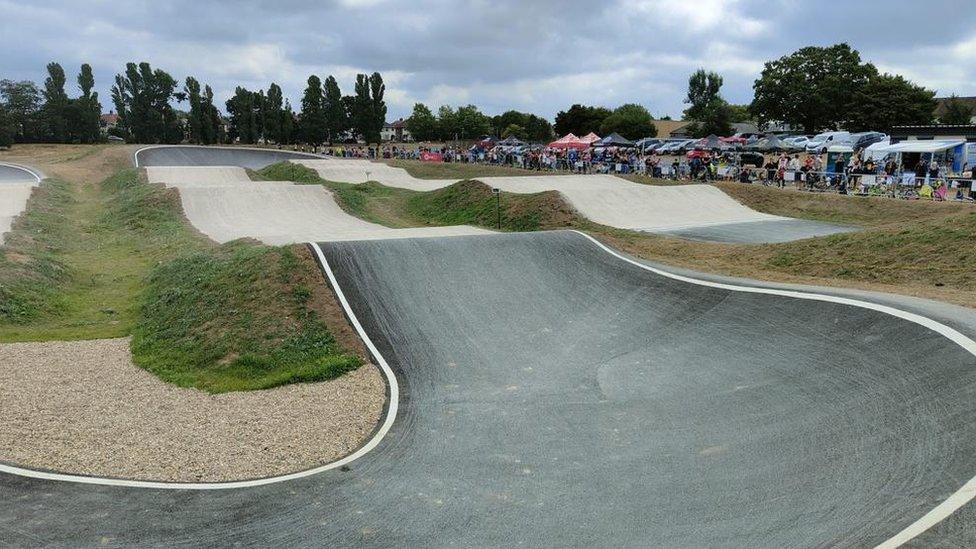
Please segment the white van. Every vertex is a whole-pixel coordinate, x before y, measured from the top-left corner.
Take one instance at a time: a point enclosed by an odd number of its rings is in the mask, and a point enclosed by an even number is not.
[[[819,154],[826,152],[828,147],[841,144],[845,145],[849,144],[851,137],[850,132],[842,131],[833,131],[819,134],[810,139],[806,144],[806,150],[808,153]]]

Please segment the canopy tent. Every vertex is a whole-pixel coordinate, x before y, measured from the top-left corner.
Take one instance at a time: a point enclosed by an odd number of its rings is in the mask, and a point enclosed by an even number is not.
[[[729,137],[722,137],[718,139],[722,142],[733,145],[743,145],[747,143],[747,139],[743,137],[731,136]]]
[[[889,146],[883,149],[887,153],[937,153],[953,149],[965,143],[961,140],[911,140],[909,141],[903,141]]]
[[[515,147],[520,146],[524,146],[526,143],[520,140],[514,136],[510,136],[496,143],[497,146]]]
[[[695,147],[706,150],[723,149],[728,148],[728,144],[724,142],[716,135],[713,134],[701,139],[695,143]]]
[[[863,157],[865,161],[871,160],[878,164],[885,159],[890,153],[886,150],[891,144],[889,138],[870,145],[864,149]]]
[[[780,151],[790,149],[789,145],[782,141],[781,139],[774,135],[771,135],[755,143],[753,146],[756,150],[763,151]]]
[[[595,146],[604,147],[634,147],[635,143],[625,138],[614,132],[592,144]]]
[[[582,141],[572,133],[570,133],[565,136],[553,142],[549,143],[548,147],[558,149],[584,149],[589,148],[589,144]]]
[[[909,140],[890,145],[878,151],[886,154],[895,154],[900,155],[909,154],[930,155],[930,159],[938,155],[939,159],[951,162],[951,170],[957,172],[961,171],[966,155],[966,143],[961,140]]]
[[[592,144],[596,142],[601,140],[600,136],[596,135],[594,132],[590,132],[579,140],[585,143]]]
[[[496,140],[494,137],[486,137],[478,142],[477,145],[481,147],[486,149],[491,148],[494,144]]]

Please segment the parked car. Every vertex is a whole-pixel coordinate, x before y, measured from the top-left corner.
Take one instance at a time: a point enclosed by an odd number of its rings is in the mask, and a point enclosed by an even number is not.
[[[804,149],[809,142],[810,138],[804,135],[799,136],[793,136],[782,140],[792,146],[800,149]]]
[[[854,150],[863,149],[873,144],[884,140],[888,137],[886,134],[879,132],[862,132],[862,133],[851,134],[849,144]]]
[[[678,143],[674,149],[674,153],[679,154],[684,154],[690,150],[694,149],[694,145],[698,140],[696,139],[687,139],[689,140],[684,140]]]
[[[833,131],[821,133],[815,136],[808,141],[805,148],[808,153],[821,154],[825,153],[828,147],[835,145],[848,144],[851,134],[845,131]]]

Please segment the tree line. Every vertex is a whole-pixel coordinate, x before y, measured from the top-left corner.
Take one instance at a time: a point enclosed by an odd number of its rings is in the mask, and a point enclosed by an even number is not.
[[[240,86],[225,103],[226,119],[215,103],[213,89],[190,76],[182,84],[165,71],[143,63],[128,63],[123,72],[115,76],[111,99],[119,118],[113,134],[130,142],[210,144],[232,142],[322,145],[355,138],[379,143],[387,112],[384,81],[378,72],[357,75],[352,95],[343,95],[335,77],[309,76],[297,113],[275,82],[265,90],[249,90]],[[762,127],[779,122],[810,133],[842,127],[851,131],[882,130],[898,125],[929,124],[935,121],[935,93],[900,76],[880,72],[846,43],[823,47],[806,47],[766,64],[753,86],[754,98],[748,106],[731,104],[722,97],[723,76],[701,69],[690,75],[683,115],[690,122],[686,130],[691,136],[729,135],[735,122],[754,120]],[[644,106],[630,102],[614,109],[577,104],[557,113],[554,125],[539,115],[512,110],[493,117],[483,113],[475,105],[439,107],[436,112],[418,102],[406,122],[406,129],[419,141],[475,140],[487,134],[542,143],[565,133],[606,135],[616,132],[629,139],[657,136],[653,118]],[[101,139],[100,125],[101,107],[90,65],[83,64],[76,78],[77,92],[71,97],[62,65],[51,62],[42,88],[30,81],[0,80],[0,147],[16,142],[92,143]],[[941,107],[938,122],[945,124],[967,124],[974,112],[954,95]],[[188,112],[173,106],[188,102]]]
[[[413,108],[411,116],[405,120],[406,127],[413,138],[419,141],[444,141],[477,139],[487,135],[499,136],[503,138],[514,137],[518,139],[538,142],[549,140],[553,137],[553,127],[545,118],[532,114],[511,110],[493,117],[483,113],[474,105],[461,106],[456,109],[450,106],[440,106],[436,114],[424,103],[416,103]]]
[[[67,79],[63,67],[57,63],[51,63],[47,65],[47,75],[42,88],[30,81],[0,80],[0,146],[9,146],[16,142],[85,143],[92,143],[100,140],[100,126],[101,106],[97,92],[93,91],[95,83],[90,65],[82,64],[76,79],[77,97],[70,97],[66,89]]]
[[[378,142],[386,118],[385,85],[379,72],[357,75],[353,94],[343,96],[335,77],[329,75],[323,83],[316,75],[309,76],[297,114],[277,83],[271,83],[267,90],[252,91],[239,86],[232,97],[225,102],[226,118],[216,104],[212,87],[191,76],[181,83],[166,71],[143,63],[126,63],[124,71],[116,75],[111,90],[111,100],[118,123],[106,133],[131,142],[176,144],[184,141],[199,144],[270,142],[280,144],[302,143],[316,145],[350,139]],[[42,89],[30,81],[0,80],[0,146],[26,142],[91,143],[105,139],[101,125],[102,106],[94,89],[95,81],[90,65],[83,64],[77,79],[79,93],[73,98],[67,94],[65,71],[57,62],[47,65],[48,76]],[[185,103],[188,110],[180,110],[175,106]]]

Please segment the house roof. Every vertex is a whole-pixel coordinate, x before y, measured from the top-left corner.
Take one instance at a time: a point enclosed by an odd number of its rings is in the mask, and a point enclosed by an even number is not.
[[[654,120],[653,122],[657,130],[657,137],[662,138],[670,137],[673,132],[686,126],[691,122],[680,120]]]
[[[112,113],[102,114],[100,117],[101,121],[105,122],[107,124],[113,124],[117,123],[119,118],[118,114]]]
[[[942,98],[936,98],[937,104],[935,114],[937,118],[943,115],[945,111],[946,105],[953,97],[944,97]],[[971,109],[976,113],[976,96],[972,96],[968,97],[956,97],[955,99]]]

